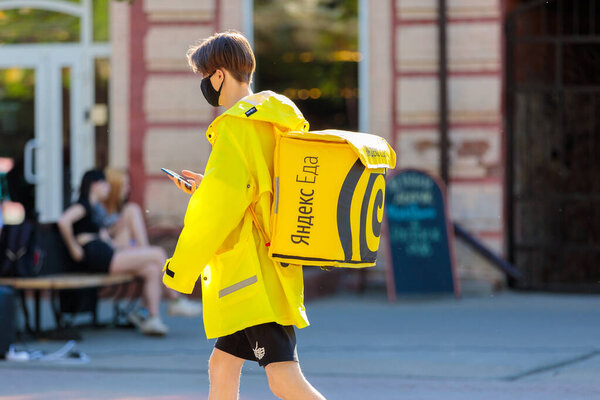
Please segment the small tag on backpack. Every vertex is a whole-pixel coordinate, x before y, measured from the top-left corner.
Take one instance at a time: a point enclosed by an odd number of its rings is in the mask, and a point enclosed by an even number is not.
[[[253,107],[251,108],[245,112],[245,114],[248,118],[249,117],[253,114],[257,112],[257,111],[256,107]]]

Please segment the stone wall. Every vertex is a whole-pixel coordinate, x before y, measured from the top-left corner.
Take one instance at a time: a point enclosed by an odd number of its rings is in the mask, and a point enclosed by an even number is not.
[[[449,153],[449,200],[451,217],[497,252],[504,253],[504,174],[502,116],[502,17],[500,0],[447,0],[448,21],[447,29],[449,131],[450,146]],[[394,0],[391,4],[393,69],[394,83],[393,136],[400,168],[418,168],[439,175],[439,105],[437,0]],[[457,246],[459,273],[462,277],[469,275],[480,277],[497,275],[484,273],[475,267],[486,263],[479,258],[473,257],[461,246]]]
[[[110,68],[111,74],[109,82],[109,113],[110,117],[109,136],[109,162],[112,167],[127,168],[129,164],[129,116],[130,62],[129,56],[130,28],[130,6],[125,2],[110,1],[110,34],[112,51],[110,62]]]

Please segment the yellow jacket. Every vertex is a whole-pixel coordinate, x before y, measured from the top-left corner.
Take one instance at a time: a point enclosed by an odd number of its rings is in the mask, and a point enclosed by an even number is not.
[[[230,334],[250,326],[270,322],[302,328],[309,325],[303,302],[303,277],[301,267],[283,267],[269,258],[264,238],[253,224],[251,209],[253,209],[263,230],[270,237],[270,217],[273,198],[273,158],[277,131],[308,130],[308,123],[294,104],[284,96],[268,91],[251,95],[241,100],[211,123],[207,131],[207,138],[213,146],[202,181],[189,202],[182,230],[174,254],[165,264],[163,280],[165,285],[182,293],[191,293],[199,276],[201,275],[204,325],[208,339]]]

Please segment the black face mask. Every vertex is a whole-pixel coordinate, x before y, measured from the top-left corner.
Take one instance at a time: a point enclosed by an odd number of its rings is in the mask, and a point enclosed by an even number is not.
[[[211,106],[215,107],[219,107],[219,99],[221,92],[222,86],[223,88],[224,78],[221,84],[218,91],[214,89],[213,85],[210,81],[210,79],[216,71],[201,80],[201,89],[204,96],[207,101]]]

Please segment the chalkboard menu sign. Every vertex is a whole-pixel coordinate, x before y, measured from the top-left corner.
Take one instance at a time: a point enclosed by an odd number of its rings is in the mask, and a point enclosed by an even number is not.
[[[455,283],[453,268],[454,259],[451,244],[453,237],[449,222],[442,183],[424,172],[415,170],[403,170],[391,178],[387,183],[385,204],[388,224],[390,250],[393,267],[393,277],[395,293],[399,295],[414,294],[449,293],[455,292],[458,296],[458,287]]]

